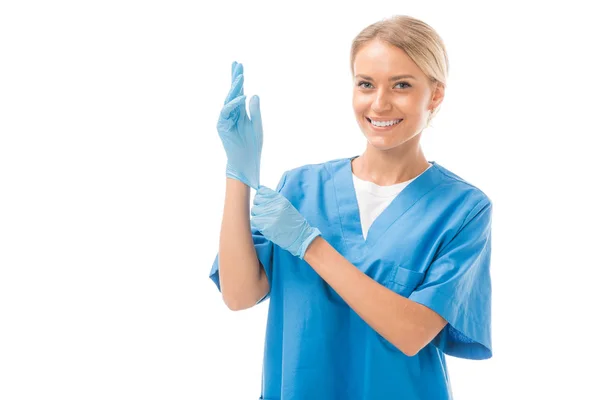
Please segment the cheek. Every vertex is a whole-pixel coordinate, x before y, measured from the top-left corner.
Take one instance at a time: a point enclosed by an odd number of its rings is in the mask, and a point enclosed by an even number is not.
[[[364,96],[358,96],[354,95],[352,100],[352,104],[355,111],[356,112],[364,112],[368,107],[369,109],[369,103],[367,98],[366,100]]]
[[[359,100],[358,96],[354,93],[353,92],[352,101],[352,105],[354,109],[356,109],[360,103]]]
[[[415,97],[408,99],[407,103],[407,107],[412,114],[417,115],[423,113],[427,106],[427,99],[422,97]]]

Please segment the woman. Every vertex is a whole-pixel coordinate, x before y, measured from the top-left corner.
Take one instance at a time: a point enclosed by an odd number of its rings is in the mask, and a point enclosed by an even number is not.
[[[270,296],[263,371],[262,399],[448,399],[452,397],[444,354],[471,359],[491,358],[490,314],[491,310],[490,256],[491,252],[491,201],[483,192],[435,162],[426,160],[420,145],[421,134],[439,108],[444,96],[448,65],[444,44],[433,28],[409,16],[396,16],[370,25],[355,38],[351,50],[351,69],[354,81],[353,104],[356,119],[368,142],[363,155],[293,169],[284,174],[275,191],[258,184],[262,134],[258,97],[250,99],[251,122],[245,115],[242,66],[234,62],[232,87],[217,126],[228,156],[226,196],[219,252],[210,275],[222,293],[225,303],[233,310],[246,309]],[[250,218],[248,214],[250,186],[257,190]]]

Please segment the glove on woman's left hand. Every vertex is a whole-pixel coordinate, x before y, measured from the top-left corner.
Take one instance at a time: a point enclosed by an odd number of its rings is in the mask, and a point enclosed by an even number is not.
[[[262,233],[264,237],[303,260],[307,248],[314,239],[322,233],[318,229],[310,226],[307,221],[291,203],[283,195],[264,186],[260,186],[254,198],[254,205],[251,210],[251,224]]]

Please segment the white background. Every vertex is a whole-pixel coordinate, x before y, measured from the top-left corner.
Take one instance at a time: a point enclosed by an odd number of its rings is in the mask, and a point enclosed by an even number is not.
[[[426,155],[482,189],[493,200],[493,358],[482,362],[447,358],[456,399],[593,398],[597,390],[598,335],[592,328],[598,318],[599,220],[597,187],[598,81],[597,39],[600,29],[588,2],[505,1],[494,3],[443,1],[296,2],[222,1],[207,6],[193,1],[151,1],[55,2],[2,1],[0,13],[0,399],[258,399],[267,303],[238,313],[227,310],[208,274],[218,246],[225,182],[225,154],[216,131],[217,118],[230,85],[232,60],[244,63],[246,95],[260,95],[264,132],[261,184],[274,187],[285,169],[360,154],[366,144],[351,109],[352,84],[348,61],[351,41],[364,27],[384,17],[402,13],[424,20],[438,31],[446,43],[450,61],[450,76],[443,106],[422,141]]]

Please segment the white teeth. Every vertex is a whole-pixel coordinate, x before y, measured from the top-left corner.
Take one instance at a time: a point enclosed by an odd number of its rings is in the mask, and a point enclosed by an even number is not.
[[[390,121],[378,121],[370,120],[372,125],[379,127],[386,127],[391,126],[400,122],[402,120],[400,119],[396,120]]]

